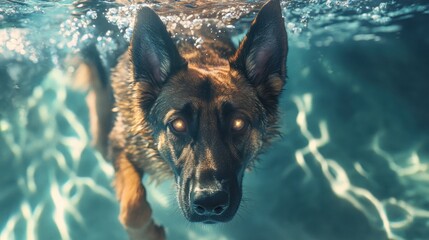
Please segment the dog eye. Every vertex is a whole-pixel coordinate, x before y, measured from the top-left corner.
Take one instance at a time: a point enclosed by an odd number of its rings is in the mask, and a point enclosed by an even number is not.
[[[238,132],[242,130],[246,127],[247,123],[244,119],[240,118],[234,118],[232,121],[232,125],[231,127],[233,131]]]
[[[173,130],[180,133],[186,132],[187,130],[186,122],[181,118],[178,118],[174,120],[170,123],[170,126],[172,129]]]

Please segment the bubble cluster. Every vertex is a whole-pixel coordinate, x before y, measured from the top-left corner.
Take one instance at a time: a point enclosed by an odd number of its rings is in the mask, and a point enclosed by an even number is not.
[[[29,38],[29,31],[25,29],[0,29],[0,42],[5,43],[0,45],[0,59],[13,59],[22,60],[27,59],[35,64],[39,62],[39,54],[37,50]]]
[[[304,48],[308,48],[313,45],[320,47],[328,46],[333,42],[342,42],[350,39],[358,41],[380,41],[382,33],[392,32],[396,32],[400,30],[399,26],[395,24],[396,20],[409,17],[414,14],[422,13],[425,14],[429,13],[429,5],[422,3],[417,3],[409,5],[400,1],[374,1],[366,0],[362,1],[346,0],[312,0],[308,1],[282,1],[286,23],[293,45],[299,47]]]

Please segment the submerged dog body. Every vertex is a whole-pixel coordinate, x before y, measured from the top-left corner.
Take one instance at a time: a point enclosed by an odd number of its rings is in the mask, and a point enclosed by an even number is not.
[[[244,172],[276,133],[278,98],[285,83],[287,47],[287,37],[278,1],[269,1],[260,11],[246,36],[236,51],[227,38],[204,42],[199,50],[186,42],[174,44],[160,18],[149,7],[138,10],[130,48],[119,60],[111,75],[111,82],[114,94],[114,125],[109,138],[109,157],[115,164],[116,176],[115,185],[121,209],[120,218],[132,239],[158,239],[164,237],[162,229],[156,226],[151,219],[151,210],[145,198],[145,190],[141,183],[142,175],[147,173],[159,178],[173,175],[177,186],[179,203],[184,215],[189,221],[211,223],[228,221],[233,218],[240,204],[242,193],[241,185]]]

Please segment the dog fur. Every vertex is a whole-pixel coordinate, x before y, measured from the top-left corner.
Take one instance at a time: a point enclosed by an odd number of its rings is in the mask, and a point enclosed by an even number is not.
[[[207,222],[223,222],[231,220],[239,207],[242,193],[241,184],[245,169],[252,165],[258,155],[277,133],[278,109],[278,99],[286,81],[287,36],[278,0],[271,0],[264,5],[253,22],[246,36],[236,51],[228,36],[214,38],[206,37],[199,50],[186,41],[174,43],[162,22],[155,12],[146,7],[139,10],[136,17],[132,39],[129,48],[119,59],[108,80],[102,78],[103,74],[92,74],[95,81],[90,107],[93,113],[93,133],[100,150],[115,166],[115,187],[120,206],[120,221],[125,227],[131,239],[165,239],[164,229],[153,222],[151,209],[146,199],[146,192],[141,180],[144,174],[149,174],[158,180],[173,176],[176,181],[179,204],[188,221]],[[201,214],[194,207],[193,196],[213,189],[227,195],[227,201],[217,213]],[[88,61],[89,69],[100,69],[95,61]],[[173,126],[178,118],[179,131]]]

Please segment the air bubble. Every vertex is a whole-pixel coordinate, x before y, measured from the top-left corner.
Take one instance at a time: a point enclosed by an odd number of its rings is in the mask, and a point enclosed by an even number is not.
[[[97,12],[96,12],[93,10],[89,10],[86,14],[86,16],[90,17],[89,18],[94,20],[97,19]]]

